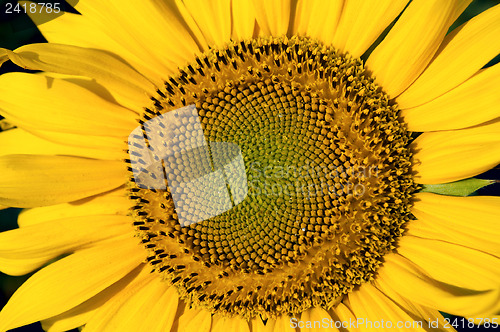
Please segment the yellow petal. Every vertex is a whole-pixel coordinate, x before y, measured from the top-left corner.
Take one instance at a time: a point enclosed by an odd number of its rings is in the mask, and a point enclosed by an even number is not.
[[[93,314],[88,317],[87,318],[86,324],[82,330],[86,332],[93,331],[97,332],[112,331],[117,331],[110,323],[114,316],[127,301],[135,294],[142,291],[145,286],[158,277],[151,274],[148,266],[143,264],[142,264],[138,274],[135,275],[132,280],[121,289],[114,294],[110,294],[111,296],[105,303],[93,310]],[[133,272],[135,274],[137,270],[136,268]],[[87,300],[91,301],[92,299]]]
[[[46,44],[33,44],[25,45],[13,51],[0,48],[0,65],[9,59],[20,67],[70,75],[84,76],[92,78],[110,90],[121,105],[134,109],[143,107],[149,103],[148,93],[153,94],[155,89],[152,83],[116,55],[106,51],[67,45]]]
[[[207,51],[210,47],[205,38],[197,23],[191,15],[189,11],[186,7],[182,0],[174,0],[175,5],[177,10],[179,14],[182,18],[187,26],[190,33],[196,41],[202,51]]]
[[[114,104],[119,104],[108,89],[102,85],[98,83],[93,79],[88,77],[71,75],[49,72],[38,72],[33,75],[35,75],[50,78],[60,79],[78,86],[87,90],[91,92],[105,100]],[[142,114],[143,108],[139,109],[126,109],[136,114]]]
[[[105,151],[114,150],[115,154],[123,151],[126,147],[125,143],[122,137],[95,136],[96,135],[85,135],[70,133],[64,133],[48,131],[44,131],[36,129],[30,130],[28,131],[34,135],[41,138],[55,143],[82,148],[97,149],[102,149]]]
[[[356,317],[348,306],[341,302],[336,307],[331,309],[330,311],[332,314],[332,319],[334,316],[339,323],[344,329],[348,329],[350,331],[358,331],[360,330],[355,323],[357,319]]]
[[[462,288],[443,283],[433,279],[427,275],[418,267],[413,263],[405,258],[397,254],[389,254],[384,256],[385,261],[383,265],[378,271],[378,276],[375,281],[376,286],[389,296],[396,294],[403,297],[412,302],[431,308],[443,311],[452,314],[462,316],[480,316],[492,314],[498,306],[499,295],[497,290],[493,291],[476,291]]]
[[[91,158],[109,160],[124,160],[128,155],[123,151],[103,148],[98,149],[86,148],[70,146],[62,144],[54,143],[36,136],[24,130],[18,128],[14,128],[6,131],[0,132],[0,156],[12,154],[29,154],[52,155],[68,155]]]
[[[192,32],[183,20],[173,1],[158,1],[150,0],[142,1],[140,7],[133,2],[126,2],[119,0],[111,0],[107,1],[86,1],[77,3],[75,7],[80,13],[94,23],[97,29],[106,31],[107,34],[121,46],[127,48],[135,48],[131,52],[144,62],[151,62],[151,68],[163,74],[175,69],[179,66],[184,65],[186,61],[192,61],[193,55],[199,51],[195,41],[191,35]],[[110,11],[114,15],[109,15]],[[130,20],[131,16],[135,20]]]
[[[29,271],[28,266],[32,269],[36,268],[49,260],[78,249],[92,245],[103,240],[128,234],[133,237],[130,217],[126,216],[102,216],[97,215],[89,217],[79,217],[56,220],[12,230],[0,233],[0,256],[2,263],[0,266],[0,270],[5,273],[11,274],[12,267],[19,267],[18,259],[25,263],[27,267],[25,269]],[[39,260],[39,266],[33,266],[37,259]]]
[[[337,29],[333,39],[332,44],[342,52],[347,52],[356,57],[360,57],[380,35],[393,20],[397,17],[407,4],[409,0],[350,0],[345,2]]]
[[[291,323],[293,322],[292,317],[291,317],[287,315],[282,315],[276,319],[274,323],[273,332],[295,332],[296,330],[293,326],[295,325]],[[298,321],[297,318],[294,318],[295,321]]]
[[[66,13],[56,19],[47,20],[45,11],[28,12],[29,16],[36,24],[46,39],[51,43],[63,44],[102,49],[118,54],[140,72],[158,85],[162,84],[163,79],[175,71],[177,67],[191,60],[192,56],[198,48],[195,42],[182,22],[180,15],[176,14],[171,3],[148,1],[143,1],[140,7],[121,1],[107,1],[103,2],[93,1],[76,4],[77,9],[84,15]],[[112,16],[103,13],[114,12]],[[132,15],[134,18],[133,25],[130,20]]]
[[[418,193],[411,213],[419,220],[410,222],[408,226],[408,234],[426,238],[445,241],[474,249],[500,257],[500,230],[498,218],[500,214],[500,197],[484,196],[460,197],[454,197],[425,193]]]
[[[147,278],[149,274],[149,268],[145,264],[141,264],[136,268],[124,277],[93,297],[75,307],[56,316],[51,317],[41,322],[44,330],[48,332],[62,332],[77,328],[84,325],[101,307],[112,301],[130,285],[136,284],[137,282],[141,282]]]
[[[240,40],[249,39],[253,37],[255,26],[255,11],[251,0],[240,0],[236,1],[231,1],[233,22],[232,27],[232,37],[236,40]]]
[[[90,91],[84,88],[61,79],[23,73],[8,73],[0,76],[0,107],[3,116],[18,127],[63,132],[108,136],[127,137],[137,125],[135,118],[137,114],[125,108],[101,98]]]
[[[398,294],[394,292],[390,292],[390,295],[386,293],[385,295],[391,298],[395,302],[397,303],[411,316],[413,321],[423,322],[423,328],[427,327],[432,326],[432,331],[455,331],[451,325],[446,322],[441,314],[438,310],[422,306],[402,297]]]
[[[15,258],[6,258],[0,257],[0,271],[5,274],[13,276],[19,276],[27,274],[39,268],[51,260],[54,257],[50,256],[42,256],[34,258],[21,259]]]
[[[162,320],[163,316],[168,316],[172,318],[175,315],[178,301],[175,289],[169,286],[167,282],[162,281],[158,275],[151,274],[141,285],[123,292],[125,296],[121,297],[117,296],[109,300],[111,305],[98,310],[95,315],[91,317],[84,331],[97,331],[101,332],[110,331],[151,331],[149,326],[156,326]],[[168,292],[170,287],[172,290],[168,294],[173,295],[172,304],[165,307],[159,317],[152,317],[150,313],[162,296]],[[162,331],[168,331],[168,329]]]
[[[148,331],[155,332],[159,332],[170,331],[176,314],[177,308],[179,301],[179,296],[177,291],[174,287],[170,287],[168,290],[162,293],[160,298],[155,302],[152,308],[151,307],[147,316],[144,328]],[[164,283],[166,281],[161,281]]]
[[[414,156],[414,164],[413,168],[417,173],[415,179],[418,183],[425,184],[434,184],[451,182],[471,177],[490,169],[495,166],[500,162],[500,121],[495,122],[471,128],[452,131],[430,132],[421,134],[412,144],[416,152]]]
[[[357,317],[357,324],[361,331],[371,331],[381,329],[398,328],[408,330],[423,330],[418,324],[420,322],[414,322],[410,316],[399,306],[376,288],[369,283],[365,283],[357,290],[353,291],[348,294],[350,306]],[[397,325],[403,323],[411,324],[409,326]]]
[[[268,319],[265,325],[260,316],[258,316],[250,320],[251,328],[252,332],[273,332],[274,328],[275,320],[273,319]]]
[[[421,238],[408,235],[401,238],[398,244],[397,252],[417,265],[428,275],[436,280],[459,287],[480,291],[495,290],[498,288],[499,284],[498,276],[500,276],[500,259],[486,253],[462,246],[449,243],[444,241]]]
[[[463,82],[473,75],[500,52],[500,9],[500,5],[496,5],[475,17],[448,35],[435,58],[417,80],[396,99],[399,106],[404,109],[419,106],[445,93]]]
[[[200,0],[183,0],[185,7],[202,32],[209,45],[214,46],[223,46],[230,41],[231,35],[231,0],[214,0],[210,1]]]
[[[111,190],[123,184],[126,179],[126,173],[121,162],[113,161],[104,161],[65,156],[19,155],[0,156],[0,168],[2,176],[0,180],[0,204],[18,207],[33,207],[73,201]]]
[[[207,310],[201,309],[186,309],[184,313],[179,317],[178,323],[179,331],[194,332],[209,332],[211,328],[212,323],[212,319],[211,314]]]
[[[263,0],[253,0],[256,16],[256,20],[264,35],[273,36],[279,36],[286,35],[289,27],[291,3],[291,0],[277,0],[273,1]]]
[[[245,319],[238,317],[223,317],[216,322],[210,331],[217,332],[226,332],[230,331],[239,332],[250,332],[249,324]]]
[[[307,36],[318,39],[327,44],[331,44],[334,35],[338,24],[344,3],[344,0],[299,0],[297,3],[293,33],[295,34]]]
[[[119,215],[123,216],[128,215],[131,202],[126,196],[126,191],[122,188],[110,192],[72,202],[28,209],[24,209],[19,215],[17,221],[20,227],[24,227],[50,221],[68,218],[87,217],[98,215]]]
[[[402,110],[402,115],[410,130],[419,132],[458,129],[477,125],[491,120],[500,117],[500,95],[498,92],[498,86],[500,86],[500,63],[483,70],[458,86],[433,100],[420,106]]]
[[[302,313],[300,320],[304,322],[304,326],[300,331],[315,332],[319,332],[327,330],[332,331],[338,331],[334,324],[331,324],[332,318],[328,312],[322,308],[318,307],[314,307],[307,310]],[[310,324],[310,326],[307,325]]]
[[[121,44],[110,35],[111,29],[106,29],[98,28],[96,24],[87,15],[83,15],[64,12],[64,15],[49,13],[42,9],[40,5],[36,3],[28,1],[19,1],[20,4],[25,4],[37,9],[34,13],[28,11],[27,13],[32,20],[49,43],[72,45],[82,47],[102,49],[119,55],[146,77],[153,81],[156,85],[160,85],[162,81],[161,73],[156,69],[152,68],[153,62],[143,61],[146,57],[142,48],[136,47],[131,47]],[[122,33],[120,37],[125,36]]]
[[[367,61],[366,65],[374,73],[376,80],[391,97],[396,97],[410,85],[426,67],[437,50],[452,22],[459,0],[446,0],[438,1],[416,0],[411,2],[385,38],[373,51]]]
[[[126,237],[126,239],[109,242],[105,245],[94,247],[77,252],[54,263],[36,273],[17,290],[0,313],[0,330],[7,330],[51,317],[57,315],[78,305],[106,288],[122,278],[144,260],[146,254],[133,238]]]

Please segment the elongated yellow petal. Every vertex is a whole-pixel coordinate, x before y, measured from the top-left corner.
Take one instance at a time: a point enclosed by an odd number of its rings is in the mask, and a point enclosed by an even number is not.
[[[396,97],[410,85],[426,67],[441,43],[451,23],[459,0],[446,0],[438,1],[416,0],[411,2],[385,38],[375,49],[368,59],[366,64],[369,69],[373,71],[377,81],[391,97]]]
[[[412,209],[412,213],[418,220],[409,224],[408,234],[420,237],[444,241],[475,249],[500,257],[500,229],[498,219],[500,212],[500,198],[489,196],[454,197],[424,193],[420,193],[415,196],[416,200]]]
[[[54,258],[49,255],[45,256],[39,256],[39,257],[23,259],[19,258],[6,258],[0,257],[0,271],[5,274],[13,276],[19,276],[27,274],[39,268]]]
[[[344,0],[298,0],[297,5],[293,33],[300,35],[309,36],[320,40],[327,44],[331,44],[334,35],[338,24],[344,3]]]
[[[65,145],[51,142],[47,140],[38,137],[24,130],[17,128],[1,132],[0,133],[0,156],[12,154],[31,154],[54,155],[70,155],[91,158],[109,160],[123,160],[127,155],[122,151],[117,151],[111,149],[107,150],[103,148],[99,149],[84,148]]]
[[[289,26],[290,18],[291,0],[278,0],[274,1],[260,0],[253,0],[254,7],[256,15],[256,20],[264,35],[279,36],[284,35],[287,33]]]
[[[202,32],[209,45],[216,46],[222,46],[229,42],[231,37],[231,0],[215,0],[211,1],[197,0],[182,0],[187,10]]]
[[[411,316],[414,321],[422,322],[423,327],[429,327],[430,322],[432,322],[432,331],[455,331],[451,325],[446,322],[440,312],[436,309],[429,308],[415,303],[410,300],[404,298],[395,292],[392,291],[384,294],[404,308],[407,313]]]
[[[57,220],[16,229],[0,233],[0,257],[3,263],[0,267],[1,272],[8,273],[11,265],[16,266],[18,259],[27,263],[39,259],[43,263],[60,255],[84,247],[94,244],[102,240],[120,236],[126,234],[133,235],[129,217],[125,216],[111,216],[104,216],[80,217]]]
[[[428,275],[436,280],[450,284],[459,287],[479,291],[496,290],[499,284],[498,276],[500,275],[500,258],[473,249],[439,240],[426,239],[408,235],[399,240],[397,252],[417,265]]]
[[[210,47],[202,32],[197,23],[191,15],[189,11],[186,7],[182,0],[176,0],[174,1],[176,9],[181,17],[182,17],[190,33],[196,41],[202,51],[207,51]]]
[[[397,254],[389,254],[384,256],[385,261],[383,265],[378,271],[378,276],[375,281],[376,286],[389,296],[397,294],[412,302],[431,308],[443,311],[452,314],[462,316],[478,316],[491,315],[495,310],[498,305],[498,301],[499,295],[497,290],[493,291],[475,291],[454,286],[434,280],[426,274],[412,262]]]
[[[65,156],[19,155],[0,156],[0,168],[2,176],[0,180],[0,204],[18,207],[35,207],[73,201],[111,190],[123,184],[126,179],[126,173],[121,162],[113,161],[104,161]]]
[[[342,326],[343,328],[353,332],[356,331],[361,331],[357,326],[356,322],[357,318],[351,310],[347,305],[341,302],[335,307],[330,310],[332,317],[338,322],[339,326]]]
[[[212,328],[211,331],[216,332],[226,332],[230,331],[239,332],[250,332],[250,328],[248,323],[245,319],[238,317],[229,317],[225,318],[222,318],[217,321]]]
[[[16,64],[22,67],[32,69],[71,75],[78,75],[92,78],[109,89],[120,104],[135,109],[148,105],[148,93],[152,94],[155,90],[153,84],[129,65],[124,62],[117,55],[101,50],[77,47],[68,45],[52,44],[29,44],[12,51],[0,49],[0,65],[9,59]]]
[[[233,22],[232,27],[232,35],[233,39],[238,40],[248,39],[253,37],[255,26],[256,21],[255,16],[255,11],[251,0],[239,0],[237,1],[233,1],[231,2]]]
[[[106,152],[112,150],[114,151],[114,154],[124,152],[126,145],[122,137],[97,136],[93,135],[86,135],[70,133],[65,133],[49,131],[45,131],[36,129],[28,130],[32,134],[43,139],[56,143],[71,146],[88,149],[101,149]]]
[[[167,282],[163,282],[158,275],[150,275],[141,286],[126,292],[128,296],[122,299],[109,299],[116,304],[106,308],[99,309],[95,316],[91,318],[85,329],[87,331],[142,331],[150,331],[147,327],[149,321],[149,326],[155,326],[161,319],[164,315],[173,317],[175,315],[177,303],[177,295],[174,288],[169,294],[175,297],[171,300],[175,305],[165,307],[159,317],[152,317],[149,315],[150,311],[167,291],[170,287]]]
[[[170,331],[175,317],[179,301],[179,295],[175,287],[169,287],[168,290],[162,293],[160,298],[156,301],[150,309],[147,315],[146,321],[144,322],[144,326],[145,330],[153,332],[159,332]],[[166,283],[163,280],[162,283]]]
[[[78,2],[75,7],[98,31],[102,31],[124,48],[128,50],[125,54],[131,53],[135,59],[159,74],[160,78],[173,71],[179,66],[183,66],[187,61],[192,61],[195,53],[200,52],[189,28],[183,20],[173,1],[164,1],[146,0],[141,2],[141,7],[134,2],[126,2],[119,0],[110,0],[108,1],[88,1]]]
[[[0,330],[3,331],[51,317],[70,309],[90,298],[122,278],[144,260],[145,256],[144,252],[136,242],[134,238],[126,237],[126,239],[109,242],[105,245],[94,247],[80,251],[56,262],[41,270],[34,275],[20,287],[0,313]]]
[[[291,322],[292,317],[291,317],[287,315],[283,315],[279,317],[275,320],[275,321],[273,329],[273,332],[295,332],[296,330]],[[297,318],[294,319],[297,321]]]
[[[143,49],[136,47],[132,48],[125,45],[121,45],[107,33],[111,29],[99,29],[87,16],[65,12],[64,15],[53,13],[47,13],[39,4],[28,1],[18,1],[22,5],[31,6],[36,9],[33,13],[29,11],[27,13],[32,20],[37,26],[45,38],[51,43],[70,45],[93,48],[103,49],[118,54],[137,69],[141,73],[158,85],[162,83],[160,74],[157,67],[154,71],[151,62],[144,61],[144,56],[142,59],[135,53]]]
[[[307,310],[302,313],[300,320],[305,323],[305,327],[300,330],[302,331],[313,332],[317,332],[324,331],[326,325],[329,331],[339,331],[335,326],[329,323],[333,320],[331,316],[327,311],[322,308],[315,307]],[[306,323],[310,322],[310,328]]]
[[[112,216],[116,215],[125,216],[129,213],[129,209],[131,205],[131,201],[126,196],[125,189],[118,189],[113,191],[73,202],[34,208],[29,209],[25,209],[18,215],[18,223],[21,228],[27,226],[34,225],[50,221],[69,218],[90,217],[97,215],[108,215]],[[127,223],[131,223],[128,219]]]
[[[136,294],[140,292],[150,283],[158,277],[149,273],[150,269],[146,266],[142,265],[142,269],[139,272],[125,287],[114,294],[103,304],[95,310],[91,316],[87,318],[87,322],[82,331],[90,332],[118,331],[111,322],[114,316],[118,313],[122,306]]]
[[[347,52],[356,57],[360,57],[380,35],[393,20],[397,17],[409,1],[407,0],[347,0],[344,5],[339,23],[335,34],[333,38],[332,44],[341,51]]]
[[[500,63],[483,70],[455,88],[427,103],[413,108],[402,110],[402,115],[410,130],[419,132],[445,130],[459,129],[480,124],[491,120],[500,117],[500,95],[498,92],[498,86],[500,86]]]
[[[430,132],[421,134],[412,144],[416,152],[414,156],[414,169],[417,173],[415,178],[418,183],[425,184],[447,183],[475,176],[497,165],[500,161],[500,121],[471,128],[453,131]]]
[[[203,309],[186,309],[186,311],[179,317],[178,324],[179,331],[194,332],[209,332],[211,328],[212,322],[212,318],[210,312]]]
[[[350,306],[357,317],[358,328],[362,331],[372,331],[376,329],[399,328],[405,328],[410,331],[425,330],[418,326],[404,310],[375,287],[369,283],[365,283],[357,290],[348,294]],[[407,326],[398,326],[399,322],[407,323],[411,324]]]
[[[49,78],[60,79],[83,88],[109,102],[113,104],[118,104],[118,103],[108,88],[98,83],[93,79],[88,77],[72,75],[63,74],[51,72],[36,72],[35,75]],[[128,108],[126,109],[138,115],[142,113],[143,109],[132,109]]]
[[[149,273],[149,268],[146,267],[145,264],[141,264],[124,277],[93,297],[73,308],[58,315],[42,321],[42,326],[46,332],[64,332],[85,325],[89,320],[97,311],[101,307],[112,301],[130,285],[145,280]]]
[[[3,116],[19,127],[44,130],[84,134],[108,136],[116,136],[126,138],[137,125],[135,118],[138,115],[116,104],[107,101],[84,88],[61,79],[59,79],[24,73],[8,73],[0,76],[0,107]]]
[[[403,93],[396,99],[401,109],[412,108],[423,104],[445,93],[468,79],[500,52],[500,12],[500,4],[485,11],[469,21],[446,37],[441,48],[435,58],[417,80]]]

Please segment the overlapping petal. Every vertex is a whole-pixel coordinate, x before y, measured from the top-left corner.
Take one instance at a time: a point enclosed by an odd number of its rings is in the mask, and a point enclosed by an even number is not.
[[[366,64],[369,69],[373,71],[377,81],[391,97],[396,97],[414,81],[430,62],[442,41],[455,15],[459,0],[449,0],[437,1],[418,0],[412,1],[384,39],[371,54]]]
[[[416,107],[434,99],[461,84],[476,73],[494,57],[500,53],[500,40],[498,36],[500,32],[500,5],[496,5],[473,18],[451,33],[447,35],[436,56],[422,74],[408,89],[397,98],[397,102],[402,109]]]
[[[490,123],[465,129],[422,133],[412,144],[415,152],[413,168],[416,172],[415,180],[422,184],[434,184],[451,182],[475,176],[492,168],[500,163],[500,121],[493,121]]]
[[[0,313],[0,330],[5,330],[24,325],[54,316],[72,308],[90,298],[122,278],[140,264],[145,258],[145,253],[137,249],[137,242],[128,235],[123,239],[109,242],[102,245],[79,251],[46,267],[35,274],[18,289]]]
[[[500,63],[488,68],[480,71],[475,75],[455,88],[436,98],[429,102],[419,106],[402,110],[402,115],[410,130],[419,132],[460,129],[477,125],[500,117],[500,95],[498,92],[498,86],[500,86]]]
[[[148,104],[149,96],[155,92],[154,85],[117,55],[103,50],[59,44],[42,44],[25,45],[13,51],[0,48],[0,65],[9,59],[20,67],[62,74],[88,77],[107,87],[120,104],[133,109],[139,109]]]
[[[35,207],[73,201],[88,197],[114,189],[122,185],[127,179],[126,171],[120,161],[111,161],[97,160],[66,156],[20,155],[7,155],[0,158],[0,167],[2,174],[0,181],[0,204],[15,207]]]

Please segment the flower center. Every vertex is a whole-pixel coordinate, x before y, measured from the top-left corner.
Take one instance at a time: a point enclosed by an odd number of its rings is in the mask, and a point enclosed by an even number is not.
[[[135,205],[132,209],[137,232],[149,253],[148,261],[166,280],[176,286],[182,299],[193,305],[229,315],[275,317],[282,314],[299,313],[312,306],[330,308],[355,287],[373,278],[383,256],[393,249],[410,217],[411,196],[417,187],[412,180],[408,132],[398,118],[398,111],[365,70],[361,60],[337,53],[335,49],[306,38],[259,38],[229,45],[223,49],[211,50],[167,80],[164,89],[158,90],[151,107],[146,108],[138,128],[129,136],[130,196]]]

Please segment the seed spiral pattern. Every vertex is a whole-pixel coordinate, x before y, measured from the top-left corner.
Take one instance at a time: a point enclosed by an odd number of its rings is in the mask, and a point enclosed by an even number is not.
[[[141,125],[154,118],[188,105],[195,105],[206,142],[228,142],[239,148],[243,159],[245,179],[231,182],[232,199],[244,197],[230,209],[200,222],[187,223],[179,217],[171,188],[182,186],[183,179],[196,177],[203,163],[196,165],[193,158],[156,149],[155,154],[165,173],[174,174],[173,181],[165,181],[166,189],[144,188],[133,175],[133,170],[151,150],[149,141],[142,145],[135,143],[134,158],[127,160],[131,174],[129,196],[134,202],[132,213],[136,230],[149,254],[148,263],[169,282],[176,286],[182,299],[195,306],[228,315],[274,317],[284,314],[299,313],[312,306],[332,307],[357,286],[372,279],[384,255],[394,248],[410,216],[412,194],[416,189],[411,172],[411,151],[407,148],[411,137],[398,117],[398,110],[375,82],[359,59],[340,54],[335,49],[304,37],[285,38],[260,38],[229,44],[226,48],[211,50],[167,80],[142,115]],[[165,140],[174,138],[182,149],[197,152],[190,136],[195,125],[192,117],[181,118],[176,133],[156,132]],[[188,200],[185,209],[193,216],[209,208],[215,198]],[[221,150],[222,164],[227,164],[233,156],[230,150]],[[143,176],[156,177],[155,173],[145,170]]]

